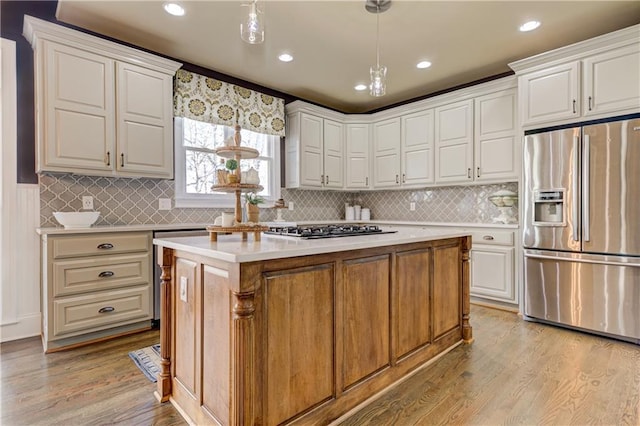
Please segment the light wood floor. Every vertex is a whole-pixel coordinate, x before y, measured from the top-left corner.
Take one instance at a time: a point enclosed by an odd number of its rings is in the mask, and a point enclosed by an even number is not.
[[[479,425],[518,424],[582,425],[587,424],[622,425],[640,425],[640,346],[539,324],[522,321],[515,314],[472,305],[471,317],[475,340],[472,345],[462,345],[372,402],[343,422],[342,426],[379,425],[475,424]],[[74,350],[45,355],[37,338],[1,344],[1,404],[0,425],[86,425],[109,424],[142,425],[150,424],[167,425],[186,424],[170,404],[158,404],[153,396],[154,385],[140,373],[128,356],[129,351],[158,342],[158,331],[152,331]]]

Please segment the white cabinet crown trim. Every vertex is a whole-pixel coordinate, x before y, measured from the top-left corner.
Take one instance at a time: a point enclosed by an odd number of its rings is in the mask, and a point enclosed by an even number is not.
[[[540,69],[545,69],[560,64],[570,62],[584,58],[585,56],[607,51],[633,43],[637,43],[640,38],[640,24],[636,25],[566,46],[517,61],[508,64],[511,69],[515,71],[517,75],[527,72],[531,72]]]
[[[102,55],[107,55],[114,59],[139,65],[165,73],[175,73],[182,65],[181,63],[123,45],[52,23],[25,14],[24,19],[23,34],[35,51],[39,39],[43,39],[57,42]]]

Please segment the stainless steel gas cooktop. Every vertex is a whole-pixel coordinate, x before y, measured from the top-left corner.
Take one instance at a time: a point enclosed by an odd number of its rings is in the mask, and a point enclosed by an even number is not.
[[[394,233],[398,231],[386,231],[381,229],[376,225],[324,225],[322,226],[282,226],[284,227],[273,226],[263,233],[268,234],[295,237],[306,239],[313,239],[328,238],[352,236],[381,234]]]

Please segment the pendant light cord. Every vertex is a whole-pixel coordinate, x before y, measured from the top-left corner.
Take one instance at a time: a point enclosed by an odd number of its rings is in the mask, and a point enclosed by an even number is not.
[[[377,29],[376,27],[376,63],[378,69],[379,67],[379,26],[380,6],[380,0],[377,0],[376,5]]]

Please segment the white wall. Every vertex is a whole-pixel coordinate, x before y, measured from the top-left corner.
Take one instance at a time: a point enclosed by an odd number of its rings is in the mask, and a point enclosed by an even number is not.
[[[0,119],[1,135],[0,164],[2,168],[0,172],[0,273],[1,280],[0,293],[0,341],[7,341],[41,334],[39,239],[35,231],[39,224],[39,185],[17,185],[16,162],[17,136],[17,115],[15,42],[1,38],[1,71],[0,92],[2,97],[0,105]]]

